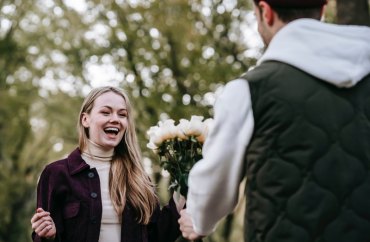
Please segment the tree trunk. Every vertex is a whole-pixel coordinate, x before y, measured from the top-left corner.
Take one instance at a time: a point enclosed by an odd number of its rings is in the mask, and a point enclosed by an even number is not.
[[[337,5],[337,24],[356,25],[361,25],[370,26],[370,21],[369,4],[368,0],[338,0],[336,1]]]

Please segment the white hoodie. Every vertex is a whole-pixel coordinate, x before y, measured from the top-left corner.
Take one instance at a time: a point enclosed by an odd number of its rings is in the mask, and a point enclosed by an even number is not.
[[[370,73],[370,28],[362,26],[350,26],[327,24],[311,19],[302,19],[291,22],[283,28],[275,35],[268,48],[258,63],[261,63],[268,60],[277,60],[294,66],[322,80],[333,84],[339,87],[350,87],[354,85]]]
[[[254,122],[248,82],[238,79],[228,83],[218,98],[214,108],[214,127],[205,141],[203,152],[203,159],[197,163],[191,171],[189,177],[189,190],[187,200],[187,210],[193,221],[195,232],[202,235],[206,235],[212,232],[220,219],[232,212],[238,202],[239,184],[243,177],[244,153],[253,133]],[[349,87],[353,86],[370,73],[370,28],[365,27],[328,24],[309,19],[301,19],[292,22],[283,27],[274,37],[258,64],[270,60],[280,61],[294,66],[324,81],[340,87]]]

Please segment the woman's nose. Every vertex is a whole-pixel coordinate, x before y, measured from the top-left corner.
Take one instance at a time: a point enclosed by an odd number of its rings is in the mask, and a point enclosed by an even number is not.
[[[119,122],[119,118],[118,114],[114,113],[111,115],[110,122]]]

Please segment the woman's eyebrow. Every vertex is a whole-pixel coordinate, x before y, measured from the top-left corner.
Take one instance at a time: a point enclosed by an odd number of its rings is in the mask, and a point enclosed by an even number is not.
[[[105,105],[100,107],[101,108],[107,108],[112,110],[113,108],[111,106]],[[121,111],[127,111],[127,108],[125,107],[123,108],[118,109]]]

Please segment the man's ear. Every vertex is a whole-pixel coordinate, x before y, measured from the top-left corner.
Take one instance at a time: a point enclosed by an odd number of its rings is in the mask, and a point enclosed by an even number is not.
[[[260,1],[258,4],[260,9],[261,9],[261,17],[265,22],[266,23],[271,26],[272,24],[273,26],[274,22],[275,13],[269,4],[264,1]]]
[[[81,116],[81,122],[84,127],[87,128],[89,127],[89,121],[90,123],[89,116],[87,113],[82,113]]]

